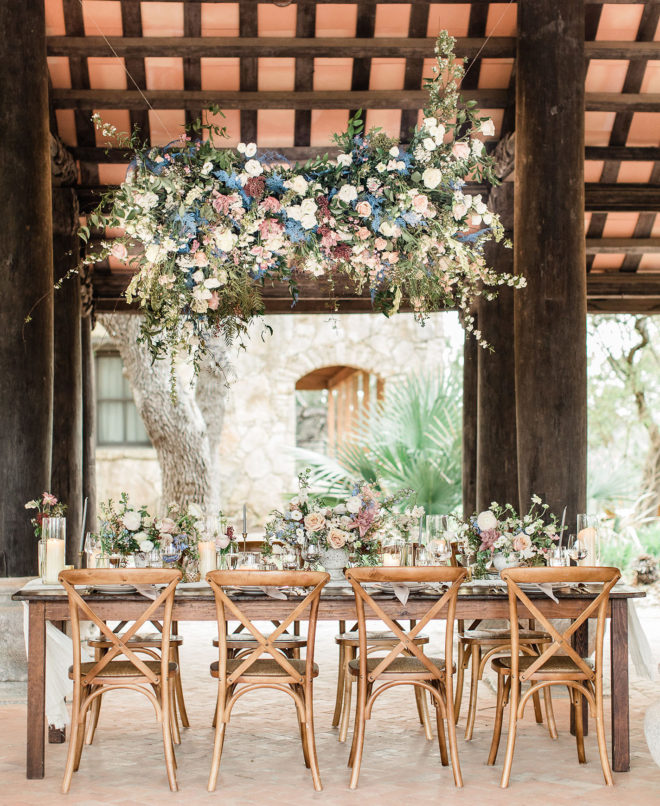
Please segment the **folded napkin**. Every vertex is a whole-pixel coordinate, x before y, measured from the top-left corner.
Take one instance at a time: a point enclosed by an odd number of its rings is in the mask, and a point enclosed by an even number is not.
[[[147,598],[155,601],[160,593],[154,585],[135,585],[137,592]]]
[[[410,593],[410,586],[406,583],[392,583],[392,588],[395,595],[400,602],[404,605],[407,603]]]
[[[287,595],[276,587],[269,586],[265,586],[260,588],[265,594],[271,598],[276,599],[283,600],[287,600]]]

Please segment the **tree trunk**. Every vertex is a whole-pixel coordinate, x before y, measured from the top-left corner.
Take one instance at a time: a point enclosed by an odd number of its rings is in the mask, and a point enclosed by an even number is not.
[[[220,494],[217,465],[217,448],[224,409],[224,388],[221,371],[222,357],[205,364],[198,380],[191,383],[181,378],[182,372],[176,372],[177,401],[173,402],[171,397],[169,360],[153,362],[147,346],[138,342],[141,319],[136,315],[113,314],[100,317],[101,322],[111,336],[120,352],[137,407],[151,441],[157,453],[162,475],[162,508],[174,502],[182,507],[193,501],[203,505],[209,513],[217,511]]]

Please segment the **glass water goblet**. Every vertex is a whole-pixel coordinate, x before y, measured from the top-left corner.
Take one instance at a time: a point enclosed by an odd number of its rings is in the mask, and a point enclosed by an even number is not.
[[[280,557],[282,564],[282,568],[286,570],[297,570],[298,566],[298,557],[295,550],[287,547],[281,552]]]
[[[85,537],[84,550],[86,554],[86,567],[91,569],[98,567],[97,562],[103,551],[100,537],[98,534],[91,532],[87,532]]]
[[[580,539],[579,535],[572,534],[568,536],[567,547],[567,554],[570,559],[571,560],[577,563],[586,559],[588,554],[588,545]]]

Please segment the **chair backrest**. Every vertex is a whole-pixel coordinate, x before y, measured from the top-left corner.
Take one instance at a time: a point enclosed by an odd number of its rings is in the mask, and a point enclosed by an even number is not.
[[[59,578],[67,593],[72,627],[74,679],[86,684],[99,674],[109,663],[119,655],[123,656],[135,666],[137,674],[147,677],[152,684],[166,678],[169,659],[169,649],[173,603],[176,587],[183,575],[179,569],[145,569],[93,569],[67,570],[60,572]],[[145,608],[128,630],[120,635],[114,632],[97,613],[94,602],[86,601],[75,588],[76,585],[94,586],[112,584],[143,585],[166,585],[153,600],[145,598]],[[161,675],[155,674],[127,643],[146,622],[157,618],[162,622],[161,665]],[[81,679],[81,651],[80,618],[94,622],[111,646],[91,669]]]
[[[320,594],[330,577],[326,572],[298,571],[254,571],[230,570],[209,572],[206,577],[215,596],[218,625],[219,676],[231,685],[243,674],[265,653],[271,656],[280,667],[300,684],[311,681],[313,674],[314,646]],[[259,630],[241,608],[241,603],[232,600],[222,588],[238,586],[313,588],[301,601],[290,600],[291,610],[273,631],[266,635]],[[309,609],[305,674],[301,675],[284,655],[277,648],[275,642],[294,621],[301,619]],[[228,622],[237,620],[248,630],[258,644],[253,651],[241,658],[240,665],[227,676],[227,644]],[[284,600],[279,605],[285,606]]]
[[[526,680],[561,649],[590,680],[602,679],[602,662],[604,635],[610,591],[621,577],[620,569],[612,567],[582,567],[541,567],[504,569],[500,575],[507,583],[511,629],[511,654],[512,676]],[[573,583],[598,586],[593,599],[583,600],[584,606],[565,630],[561,633],[520,586],[522,584],[555,584]],[[518,615],[519,602],[525,607],[531,617],[537,621],[537,627],[550,635],[552,641],[525,671],[519,675],[519,659],[520,653]],[[597,618],[595,661],[592,669],[571,646],[571,638],[594,612]]]
[[[373,682],[384,673],[396,658],[405,652],[415,657],[438,679],[444,675],[415,643],[415,639],[428,623],[446,608],[446,626],[445,647],[446,669],[444,673],[450,682],[453,668],[453,642],[454,622],[458,590],[467,573],[465,568],[440,566],[418,567],[376,567],[351,568],[345,572],[355,592],[358,623],[360,672],[369,682]],[[363,584],[382,583],[438,583],[450,585],[447,590],[429,603],[429,611],[407,632],[396,620],[385,613],[378,600],[373,599],[364,589]],[[375,669],[367,675],[367,634],[365,604],[400,640],[377,665]]]

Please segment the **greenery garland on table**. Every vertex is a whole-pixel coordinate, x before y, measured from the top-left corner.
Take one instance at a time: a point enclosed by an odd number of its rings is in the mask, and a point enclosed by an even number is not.
[[[273,153],[258,154],[255,143],[239,144],[236,150],[218,147],[212,138],[226,132],[213,125],[194,124],[191,133],[161,148],[141,145],[136,135],[118,135],[116,129],[95,118],[104,135],[116,137],[135,154],[124,183],[107,194],[87,222],[90,227],[123,228],[125,234],[85,259],[90,263],[112,256],[128,261],[137,270],[125,294],[130,303],[136,298],[145,317],[142,335],[156,358],[181,349],[198,361],[209,333],[224,335],[228,342],[244,334],[250,321],[264,311],[259,284],[280,280],[288,282],[295,305],[298,278],[313,277],[347,281],[359,293],[368,288],[374,309],[390,317],[406,299],[421,322],[432,311],[455,305],[463,314],[464,326],[486,347],[468,309],[479,294],[491,299],[500,285],[523,286],[523,278],[495,272],[484,264],[483,242],[502,239],[503,231],[497,215],[489,211],[481,196],[464,193],[465,178],[496,182],[481,136],[495,133],[491,120],[480,116],[474,102],[462,103],[457,87],[464,73],[463,63],[453,55],[454,39],[443,31],[437,39],[435,76],[426,82],[429,98],[422,124],[415,128],[407,151],[377,128],[364,134],[359,114],[350,120],[347,132],[334,137],[342,153],[333,161],[326,155],[292,166]],[[81,228],[81,238],[89,239],[89,226]],[[131,244],[141,247],[136,255],[128,255]]]

